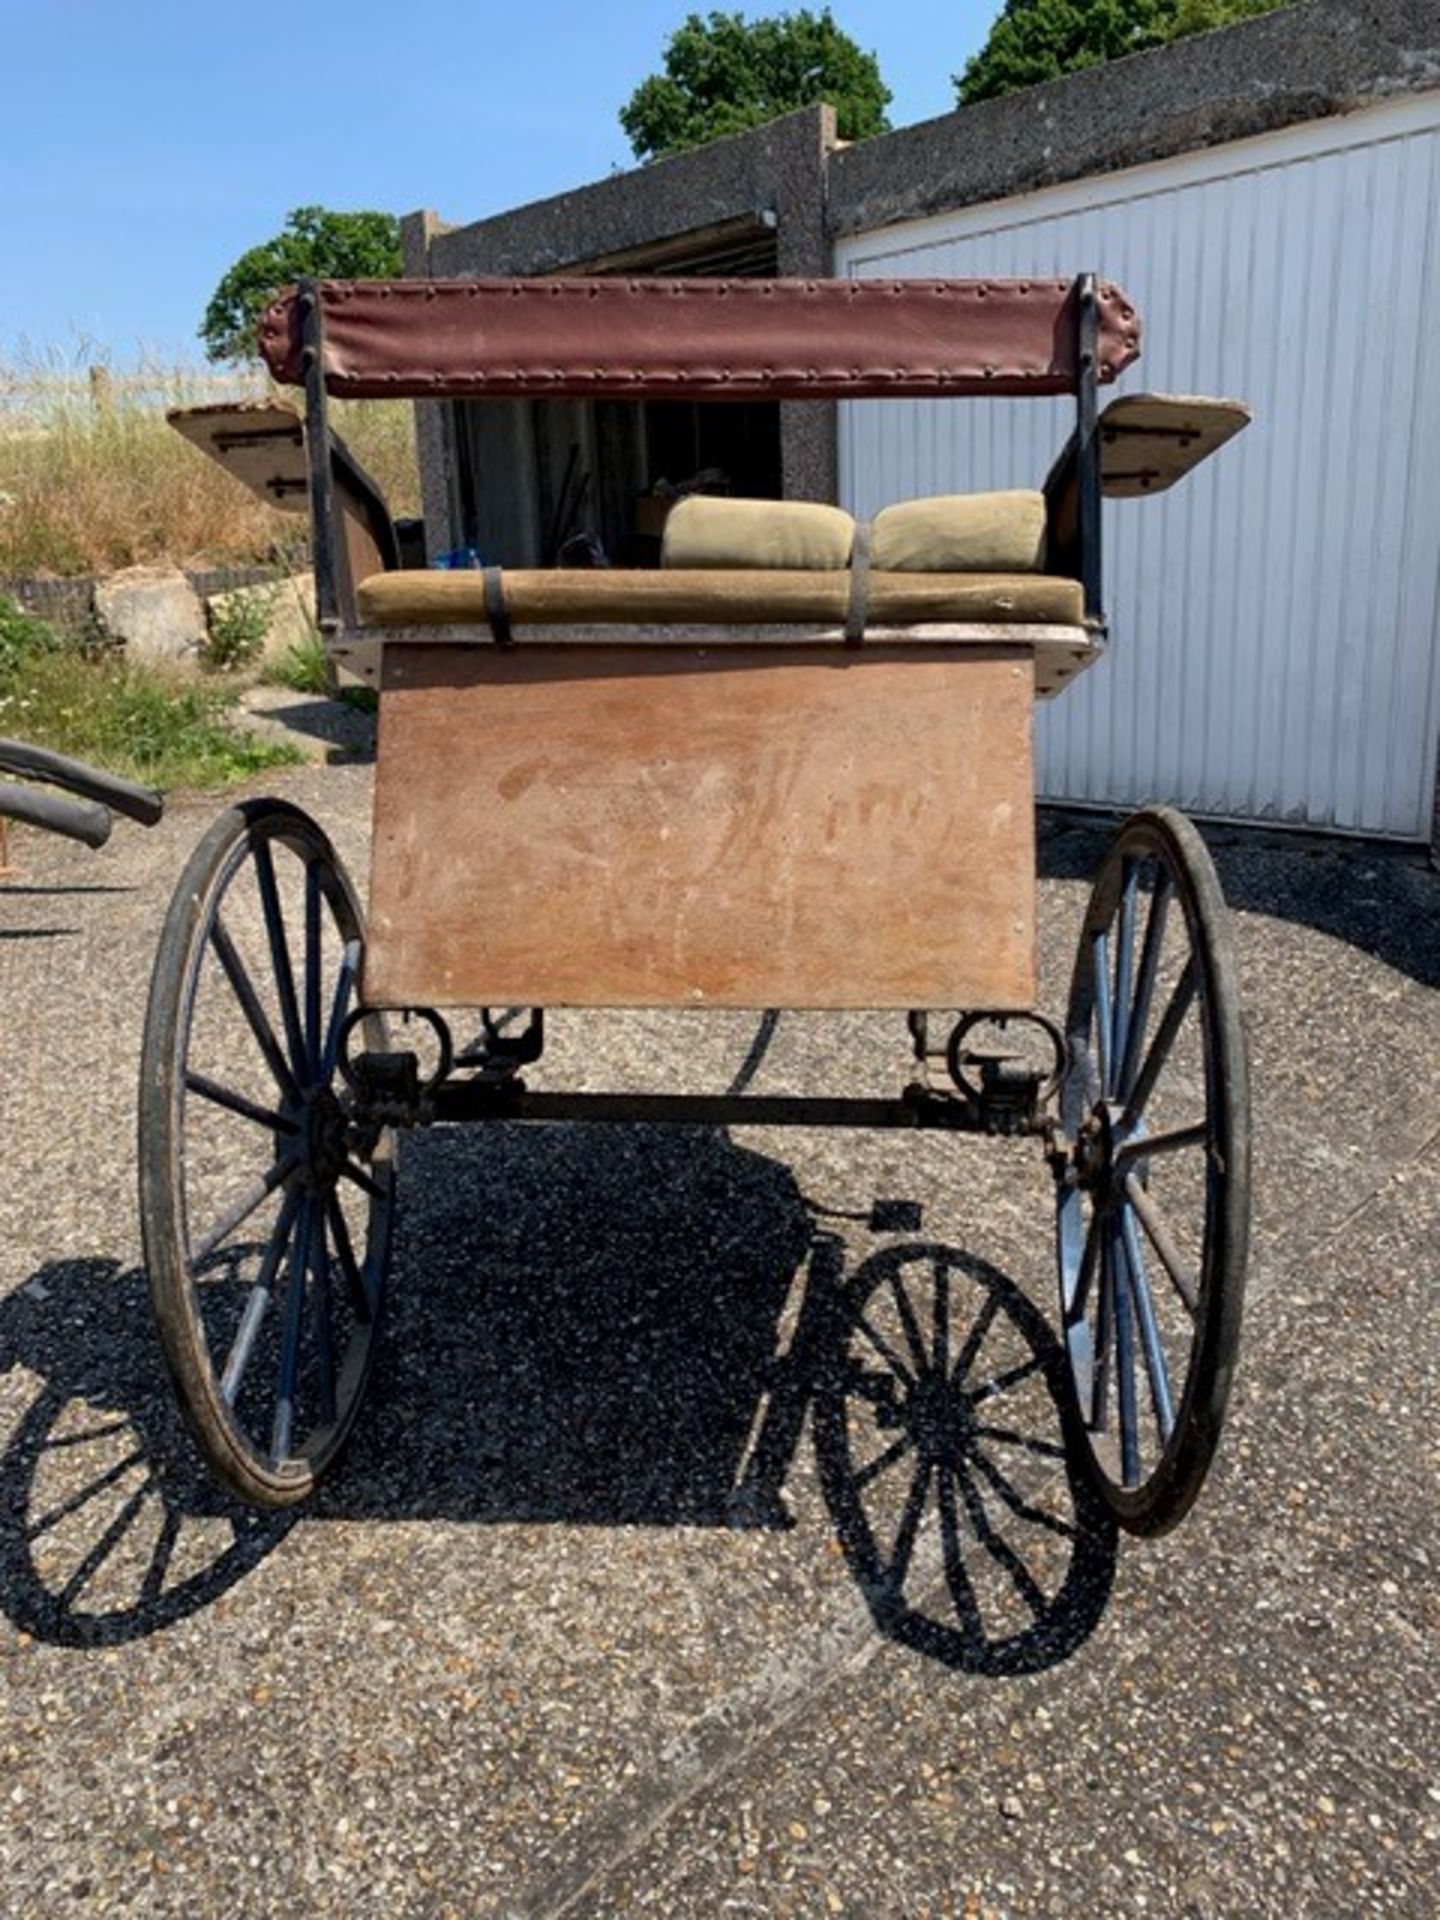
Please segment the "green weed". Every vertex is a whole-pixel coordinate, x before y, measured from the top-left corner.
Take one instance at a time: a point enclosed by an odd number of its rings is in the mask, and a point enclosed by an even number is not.
[[[229,716],[239,692],[154,667],[128,662],[112,650],[97,656],[0,598],[0,730],[160,788],[217,789],[271,767],[299,762],[303,757],[294,747],[271,745],[235,727]]]
[[[251,664],[261,653],[279,598],[279,585],[274,583],[235,590],[209,603],[208,632],[201,654],[205,665],[217,671],[235,671]]]

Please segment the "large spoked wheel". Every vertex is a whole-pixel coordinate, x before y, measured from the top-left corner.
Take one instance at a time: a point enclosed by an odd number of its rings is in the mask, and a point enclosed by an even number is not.
[[[351,1429],[371,1365],[385,1281],[393,1211],[393,1135],[365,1127],[337,1070],[341,1033],[355,994],[364,932],[359,902],[329,839],[308,816],[281,801],[257,800],[229,809],[204,836],[184,872],[167,916],[153,974],[143,1047],[139,1113],[140,1200],[144,1249],[159,1336],[181,1407],[213,1471],[241,1499],[276,1508],[302,1500],[335,1461]],[[366,1049],[385,1049],[384,1016],[370,1013],[361,1024]]]
[[[1067,1016],[1067,1065],[1060,1105],[1068,1155],[1058,1190],[1058,1243],[1062,1324],[1076,1442],[1098,1490],[1121,1524],[1138,1533],[1163,1533],[1184,1517],[1205,1479],[1221,1430],[1240,1332],[1249,1214],[1249,1103],[1245,1049],[1228,917],[1212,861],[1195,827],[1169,808],[1139,812],[1121,828],[1096,879],[1078,951]]]

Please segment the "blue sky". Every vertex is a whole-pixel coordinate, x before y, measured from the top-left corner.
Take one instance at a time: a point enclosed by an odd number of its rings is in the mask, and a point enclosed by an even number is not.
[[[293,206],[431,208],[458,223],[598,178],[631,159],[616,113],[639,80],[659,66],[664,41],[691,8],[682,0],[623,0],[609,8],[564,0],[494,6],[445,0],[318,0],[250,8],[220,7],[207,0],[0,0],[0,351],[97,340],[121,361],[141,350],[199,356],[194,329],[218,278],[244,249],[271,236]],[[831,0],[836,20],[882,62],[896,126],[944,113],[954,104],[950,77],[983,39],[1000,0]],[[794,0],[760,0],[747,14],[784,11]]]

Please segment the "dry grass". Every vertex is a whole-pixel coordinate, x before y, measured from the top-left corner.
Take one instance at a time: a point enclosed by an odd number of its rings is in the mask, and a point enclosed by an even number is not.
[[[0,366],[0,578],[101,573],[144,561],[237,566],[285,557],[307,533],[305,518],[271,509],[173,432],[164,419],[166,409],[262,392],[260,379],[224,378],[195,367],[144,367],[123,376],[109,374],[103,354],[85,347],[67,358],[52,351]],[[383,489],[397,515],[419,511],[411,408],[405,402],[336,405],[335,424]]]

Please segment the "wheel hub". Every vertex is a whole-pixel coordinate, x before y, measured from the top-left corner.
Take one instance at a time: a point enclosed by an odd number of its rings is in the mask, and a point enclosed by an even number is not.
[[[1079,1185],[1100,1205],[1117,1198],[1126,1173],[1138,1169],[1144,1174],[1145,1162],[1136,1160],[1133,1152],[1127,1156],[1129,1164],[1122,1169],[1117,1158],[1121,1146],[1143,1137],[1143,1125],[1136,1125],[1122,1133],[1123,1108],[1118,1102],[1097,1102],[1082,1125],[1074,1147],[1074,1166]]]
[[[967,1450],[976,1421],[970,1401],[936,1370],[923,1375],[912,1390],[906,1412],[906,1421],[921,1457],[932,1460],[957,1459]]]
[[[1114,1159],[1116,1114],[1108,1102],[1099,1102],[1093,1109],[1081,1126],[1075,1145],[1075,1166],[1081,1187],[1098,1196],[1107,1190],[1111,1182]]]
[[[320,1188],[334,1186],[346,1162],[349,1126],[348,1117],[335,1093],[323,1087],[307,1098],[301,1122],[306,1144],[306,1171],[312,1184]]]

